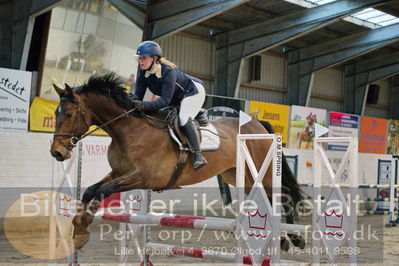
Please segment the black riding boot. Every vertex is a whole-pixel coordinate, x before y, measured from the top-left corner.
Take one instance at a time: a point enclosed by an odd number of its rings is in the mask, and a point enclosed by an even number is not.
[[[200,140],[199,133],[195,127],[193,123],[191,118],[189,118],[189,121],[183,126],[182,127],[185,134],[189,143],[193,150],[193,160],[192,164],[194,169],[198,169],[206,165],[207,163],[206,159],[204,157],[201,152],[200,147]]]

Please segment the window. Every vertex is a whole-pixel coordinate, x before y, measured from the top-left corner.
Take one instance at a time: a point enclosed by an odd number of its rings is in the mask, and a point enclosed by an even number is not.
[[[51,100],[58,100],[58,96],[52,87],[52,83],[56,82],[60,84],[67,83],[72,86],[82,85],[92,74],[100,74],[114,71],[125,80],[127,89],[131,91],[129,80],[136,74],[138,64],[134,56],[138,45],[141,41],[142,31],[120,13],[105,0],[93,0],[89,1],[69,0],[53,9],[50,27],[40,92],[41,97]]]

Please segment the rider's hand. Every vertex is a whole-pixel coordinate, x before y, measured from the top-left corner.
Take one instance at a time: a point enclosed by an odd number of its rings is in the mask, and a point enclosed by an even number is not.
[[[134,108],[140,111],[144,109],[144,103],[143,101],[133,100],[132,99],[133,107]]]

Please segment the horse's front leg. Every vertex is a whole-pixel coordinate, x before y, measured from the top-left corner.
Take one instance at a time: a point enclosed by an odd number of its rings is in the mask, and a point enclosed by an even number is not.
[[[110,172],[108,175],[104,177],[101,181],[90,186],[86,189],[82,197],[82,204],[83,204],[85,211],[87,208],[87,206],[94,197],[97,190],[100,186],[107,182],[110,182],[113,178]]]
[[[79,250],[81,248],[86,244],[89,239],[90,233],[88,230],[88,226],[92,223],[95,215],[99,207],[102,200],[108,197],[113,193],[126,191],[134,189],[148,189],[145,187],[142,179],[133,178],[134,174],[129,173],[119,177],[115,178],[110,181],[103,183],[95,192],[94,198],[88,206],[86,210],[80,215],[75,216],[73,221],[74,227],[74,246],[75,250]]]
[[[302,140],[302,132],[298,132],[297,137],[297,148],[300,149],[301,148]]]
[[[111,172],[99,182],[87,188],[83,195],[82,200],[82,207],[78,214],[74,217],[72,222],[74,227],[73,237],[75,250],[79,249],[88,241],[90,233],[88,230],[88,226],[92,223],[94,216],[100,204],[101,200],[93,200],[92,204],[89,205],[90,201],[95,197],[98,189],[104,184],[112,180]]]

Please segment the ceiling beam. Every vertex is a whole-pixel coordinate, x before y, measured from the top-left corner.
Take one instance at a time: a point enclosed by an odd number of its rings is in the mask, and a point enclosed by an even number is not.
[[[33,0],[32,5],[30,12],[30,16],[38,16],[50,10],[62,2],[62,0]]]
[[[294,54],[289,62],[288,68],[299,72],[298,81],[288,84],[288,96],[290,104],[304,104],[304,96],[309,94],[309,83],[311,75],[315,72],[324,69],[337,65],[395,42],[399,41],[399,23],[393,25],[384,27],[359,33],[299,50],[298,54]],[[346,94],[345,111],[353,113],[360,114],[363,107],[363,100],[366,84],[362,84],[358,83],[360,77],[364,80],[363,76],[355,74],[356,69],[350,64],[345,67],[346,71],[345,86]],[[390,74],[385,74],[392,71],[392,67],[387,66],[374,70],[367,71],[365,82],[390,76]],[[386,64],[379,56],[376,61],[372,61],[377,65]],[[382,61],[377,64],[378,59]],[[360,63],[360,66],[365,65]],[[387,58],[390,56],[383,56]],[[374,78],[369,77],[374,76]]]
[[[157,4],[152,2],[156,1],[147,1],[147,12],[145,21],[144,38],[147,40],[159,38],[178,32],[201,22],[249,1],[250,0],[205,0],[201,1],[193,0],[170,0]]]
[[[378,57],[368,59],[363,61],[357,62],[356,63],[356,70],[355,74],[361,74],[361,73],[374,70],[394,64],[398,64],[399,62],[399,52],[394,52],[396,53],[392,53],[378,56]]]
[[[363,32],[327,42],[302,49],[300,53],[300,60],[302,65],[301,70],[301,75],[307,75],[313,72],[339,64],[356,57],[370,52],[382,47],[386,46],[399,40],[399,24],[394,24],[394,25],[383,27],[376,29]]]
[[[281,17],[281,14],[273,13],[275,12],[270,12],[265,10],[259,9],[249,4],[244,4],[238,7],[243,13],[245,13],[250,14],[260,19],[271,19],[279,17]],[[317,33],[326,37],[333,38],[341,37],[345,35],[334,31],[323,28],[316,31],[316,33]]]
[[[232,22],[214,18],[210,18],[200,23],[200,24],[210,28],[213,29],[215,29],[223,31],[233,30],[239,27],[240,27],[244,26],[235,22],[234,23]]]
[[[391,5],[397,5],[397,0],[391,0],[393,1],[389,2],[385,5],[383,5],[375,8],[377,9],[388,14],[392,15],[396,17],[399,17],[399,10],[397,9],[393,9]]]
[[[341,0],[310,9],[306,9],[286,16],[280,17],[249,26],[227,32],[227,41],[225,45],[231,47],[235,45],[243,46],[243,53],[234,57],[229,59],[230,61],[239,60],[243,57],[251,56],[262,51],[290,41],[308,33],[319,29],[328,25],[340,19],[365,8],[377,5],[389,0],[367,0],[359,1]],[[219,46],[216,49],[224,48]]]
[[[134,2],[136,2],[137,1],[121,0],[107,0],[114,6],[125,16],[133,23],[138,27],[143,30],[144,29],[145,13],[145,5],[141,6]]]
[[[275,18],[281,16],[281,15],[267,11],[257,8],[249,4],[244,4],[238,7],[238,9],[243,13],[247,14],[251,14],[251,15],[261,19],[270,19]]]

